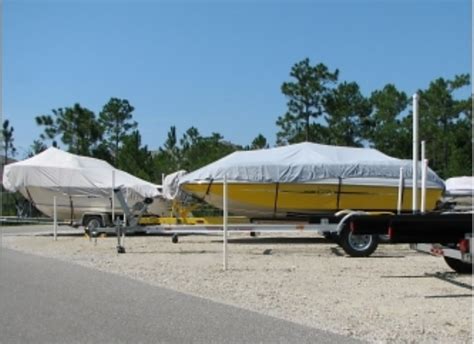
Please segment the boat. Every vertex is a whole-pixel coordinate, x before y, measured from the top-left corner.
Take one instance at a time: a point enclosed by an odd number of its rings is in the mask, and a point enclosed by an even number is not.
[[[401,168],[404,184],[402,195],[402,211],[412,211],[412,161],[390,157],[375,149],[333,146],[305,142],[297,144],[267,149],[247,151],[238,151],[186,175],[180,178],[179,184],[182,191],[221,209],[223,208],[223,183],[225,178],[228,189],[228,209],[231,214],[253,217],[283,217],[302,216],[335,212],[346,209],[369,211],[396,211],[398,202],[398,192]],[[429,168],[426,180],[426,210],[435,208],[444,188],[444,182]]]
[[[445,209],[455,211],[473,211],[474,209],[473,203],[474,191],[474,177],[470,176],[461,176],[457,177],[452,177],[446,180],[445,184],[446,186],[445,191],[442,198],[442,208]]]
[[[162,215],[168,212],[169,202],[162,198],[159,186],[138,178],[126,172],[116,169],[104,160],[72,154],[52,147],[30,158],[4,166],[3,185],[7,191],[19,192],[27,199],[40,211],[48,217],[54,217],[54,198],[56,198],[56,205],[57,219],[61,221],[71,221],[71,223],[79,223],[85,214],[106,214],[110,217],[112,210],[112,188],[120,186],[128,204],[132,205],[147,198],[153,199],[153,203],[149,205],[148,212],[155,215]],[[114,213],[120,216],[123,212],[117,199],[115,199]]]

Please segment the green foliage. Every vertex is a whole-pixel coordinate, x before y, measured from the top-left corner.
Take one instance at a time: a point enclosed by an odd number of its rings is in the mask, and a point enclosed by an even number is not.
[[[8,158],[14,156],[16,152],[16,149],[13,144],[14,140],[13,134],[14,130],[13,126],[10,126],[9,120],[4,120],[3,124],[2,125],[2,145],[4,158],[3,164],[7,164],[8,162]]]
[[[362,146],[362,142],[369,126],[369,117],[371,110],[370,102],[361,94],[358,84],[354,82],[349,83],[343,82],[330,92],[325,99],[325,106],[327,114],[325,118],[327,124],[328,138],[326,142],[333,145],[352,146]]]
[[[277,135],[277,144],[281,145],[309,141],[327,144],[350,146],[371,146],[391,156],[410,159],[412,152],[412,114],[406,111],[409,101],[407,95],[392,84],[387,84],[383,89],[374,91],[368,99],[363,96],[356,82],[343,82],[334,87],[338,78],[338,69],[331,73],[323,63],[312,67],[307,58],[292,67],[290,75],[294,80],[290,82],[283,82],[281,89],[283,94],[288,100],[288,111],[275,122],[279,128]],[[472,97],[457,100],[454,94],[470,84],[470,76],[466,74],[456,75],[451,81],[440,78],[433,81],[426,90],[419,91],[420,99],[420,139],[426,141],[427,156],[430,160],[430,166],[443,178],[458,175],[472,175],[472,131],[471,127],[472,107]]]
[[[190,171],[195,170],[227,155],[242,147],[233,144],[225,141],[221,135],[217,133],[212,133],[210,137],[202,137],[197,128],[193,127],[189,128],[183,135],[178,144],[176,129],[173,125],[168,133],[166,142],[154,157],[154,168],[155,172],[154,181],[160,181],[162,174],[168,174],[183,169]]]
[[[469,166],[469,172],[472,168],[472,147],[470,126],[472,103],[472,98],[461,100],[454,99],[453,93],[460,89],[470,84],[469,74],[456,75],[453,80],[447,80],[439,78],[431,82],[428,88],[419,92],[420,98],[419,104],[420,120],[420,138],[426,141],[426,147],[427,155],[430,160],[430,166],[438,172],[444,178],[457,174],[468,172],[467,166]]]
[[[288,111],[283,117],[279,117],[276,124],[282,128],[277,134],[277,144],[291,143],[297,141],[301,141],[301,136],[306,141],[317,141],[320,136],[317,129],[311,129],[311,118],[317,119],[322,116],[325,110],[324,105],[325,100],[331,89],[330,86],[337,82],[339,72],[337,69],[333,72],[329,71],[328,67],[321,63],[311,67],[308,57],[293,66],[289,75],[295,80],[290,82],[284,82],[281,87],[281,91],[287,98]]]
[[[252,142],[250,146],[250,149],[254,150],[255,149],[264,149],[269,148],[269,145],[266,138],[261,134],[259,134]]]
[[[391,83],[372,92],[369,98],[365,98],[356,82],[337,82],[339,73],[337,69],[332,72],[322,63],[312,66],[308,58],[295,64],[290,73],[291,81],[283,83],[281,89],[287,100],[288,111],[277,119],[277,145],[309,141],[335,145],[356,146],[371,146],[391,156],[410,159],[412,152],[412,114],[407,109],[411,99]],[[219,133],[213,133],[209,136],[202,136],[197,128],[191,127],[178,139],[177,127],[171,126],[163,145],[153,155],[143,143],[136,122],[132,120],[133,108],[126,99],[111,98],[103,108],[97,120],[93,112],[76,104],[72,107],[53,109],[51,114],[36,117],[36,122],[45,129],[40,136],[42,140],[52,140],[52,145],[56,147],[58,138],[71,153],[92,156],[114,163],[117,167],[141,178],[159,183],[163,175],[182,169],[193,171],[244,147],[227,142]],[[432,168],[444,178],[457,175],[472,175],[472,97],[458,100],[457,92],[470,84],[470,76],[462,73],[451,80],[439,78],[430,83],[427,89],[419,91],[420,99],[420,139],[426,141],[427,154]],[[13,127],[5,120],[2,131],[5,155],[14,154],[13,137]],[[261,133],[244,149],[260,149],[269,147],[267,139]],[[40,152],[46,148],[44,142],[36,139],[31,147],[31,154]]]
[[[137,123],[132,120],[132,113],[134,109],[126,99],[111,98],[107,104],[105,104],[99,115],[99,122],[103,129],[104,133],[104,141],[102,142],[103,146],[99,150],[101,155],[105,155],[104,147],[108,146],[110,150],[110,154],[113,158],[113,161],[116,162],[120,146],[129,133],[137,127]]]
[[[370,142],[371,146],[383,152],[388,155],[401,158],[407,158],[411,153],[411,129],[407,121],[403,121],[402,113],[408,106],[409,100],[406,94],[400,91],[392,84],[387,84],[383,89],[372,92],[370,99],[373,107],[373,111],[370,117],[370,126],[367,134],[367,138]]]
[[[69,152],[76,154],[90,156],[92,152],[102,137],[102,129],[97,121],[94,113],[76,103],[73,107],[69,107],[52,110],[52,115],[44,115],[36,117],[37,124],[44,127],[44,133],[39,136],[43,139],[50,139],[54,140],[59,135],[62,143],[66,145]]]
[[[120,169],[145,180],[151,180],[153,175],[152,166],[152,156],[146,145],[142,147],[141,136],[137,129],[130,134],[124,137],[123,140],[123,144],[117,155],[117,168]]]
[[[31,145],[28,153],[28,157],[31,157],[40,153],[47,149],[47,146],[40,140],[34,140],[32,145]]]

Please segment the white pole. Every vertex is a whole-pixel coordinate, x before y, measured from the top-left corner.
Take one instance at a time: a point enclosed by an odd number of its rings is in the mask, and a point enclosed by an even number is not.
[[[53,237],[56,242],[57,239],[57,199],[55,195],[53,198]]]
[[[228,264],[227,249],[227,243],[228,211],[228,191],[227,178],[228,177],[224,176],[223,189],[223,270],[226,271],[227,269]]]
[[[402,201],[404,185],[403,172],[403,167],[401,167],[400,170],[399,182],[398,193],[397,212],[399,214],[401,213],[402,209]]]
[[[426,188],[427,168],[427,161],[425,153],[425,141],[421,141],[421,160],[422,164],[421,177],[421,203],[420,210],[423,214],[426,210]]]
[[[115,196],[114,192],[115,186],[115,170],[112,170],[112,182],[111,199],[112,210],[111,212],[112,220],[112,224],[116,223],[115,222]]]
[[[426,184],[428,165],[428,159],[424,159],[422,163],[422,182],[421,180],[422,185],[421,204],[421,212],[424,213],[426,212]]]
[[[419,97],[416,92],[413,96],[413,155],[412,160],[413,158],[412,173],[412,207],[413,213],[416,213],[418,209],[418,184],[417,186],[418,180],[418,143],[418,123],[419,119],[418,108],[418,101]]]

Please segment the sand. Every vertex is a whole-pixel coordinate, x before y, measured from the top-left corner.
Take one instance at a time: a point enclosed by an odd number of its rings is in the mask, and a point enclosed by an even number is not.
[[[451,271],[443,259],[415,252],[406,245],[381,245],[371,258],[349,258],[336,244],[328,242],[316,234],[261,235],[255,239],[243,234],[232,234],[228,247],[229,263],[227,272],[222,269],[222,242],[219,236],[181,236],[178,244],[171,243],[170,237],[148,236],[127,237],[125,243],[127,254],[118,255],[116,251],[116,238],[98,238],[96,243],[81,236],[60,236],[56,242],[49,236],[20,235],[3,235],[2,246],[25,252],[59,259],[129,277],[149,283],[314,327],[376,343],[472,343],[472,276],[460,275]]]

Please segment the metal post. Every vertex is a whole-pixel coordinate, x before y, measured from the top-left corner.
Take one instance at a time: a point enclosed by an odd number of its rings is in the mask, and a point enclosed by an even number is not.
[[[398,192],[397,212],[399,214],[400,214],[402,210],[402,206],[404,187],[404,183],[403,170],[403,166],[402,168],[401,166],[400,171],[399,181]]]
[[[57,198],[55,195],[53,198],[53,237],[56,242],[57,239]]]
[[[426,184],[428,165],[428,159],[424,159],[422,163],[422,177],[421,184],[422,182],[421,204],[421,212],[424,213],[426,212]]]
[[[422,164],[421,177],[421,204],[420,209],[421,213],[425,213],[426,209],[426,189],[427,167],[427,160],[425,154],[425,141],[421,141],[421,160]]]
[[[413,158],[412,173],[412,207],[413,213],[416,213],[418,209],[418,158],[418,124],[419,120],[418,107],[418,101],[419,97],[416,92],[413,96],[413,134],[412,132],[413,140],[413,153],[412,160]]]
[[[111,200],[112,212],[111,210],[112,223],[115,223],[115,191],[114,193],[115,185],[115,170],[112,170],[112,185],[111,196]]]
[[[227,210],[228,204],[228,191],[227,178],[228,177],[224,176],[223,187],[223,270],[226,271],[228,266],[227,247],[228,214],[228,208]]]

